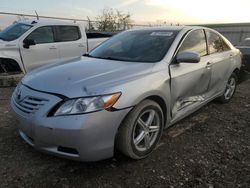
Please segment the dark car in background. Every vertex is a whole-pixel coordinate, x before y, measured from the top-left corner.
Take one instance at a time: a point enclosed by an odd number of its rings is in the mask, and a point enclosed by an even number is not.
[[[236,48],[237,48],[241,51],[242,55],[242,71],[245,71],[250,72],[250,36],[249,38],[245,38],[238,47],[237,45]]]

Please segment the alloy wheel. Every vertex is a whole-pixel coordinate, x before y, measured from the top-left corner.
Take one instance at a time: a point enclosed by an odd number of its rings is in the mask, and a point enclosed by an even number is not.
[[[234,77],[230,77],[230,78],[226,86],[226,89],[224,95],[225,99],[228,100],[232,97],[235,91],[236,85],[236,81]]]
[[[160,132],[160,126],[161,120],[160,122],[160,117],[157,111],[153,109],[149,109],[151,110],[147,110],[142,113],[141,114],[137,120],[135,127],[134,125],[133,134],[133,143],[135,147],[138,151],[146,151],[150,149],[153,144],[154,146],[154,144],[157,139],[158,135]]]

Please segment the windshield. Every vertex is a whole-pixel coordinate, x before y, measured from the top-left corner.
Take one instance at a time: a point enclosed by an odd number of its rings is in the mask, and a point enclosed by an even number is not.
[[[6,41],[12,41],[18,38],[31,28],[33,26],[29,25],[20,23],[16,23],[14,24],[13,24],[6,28],[2,31],[0,33],[0,39]]]
[[[102,44],[89,53],[90,57],[106,59],[109,59],[125,61],[146,62],[157,62],[163,59],[179,31],[167,30],[141,30],[139,31],[130,31],[121,33],[113,37]]]

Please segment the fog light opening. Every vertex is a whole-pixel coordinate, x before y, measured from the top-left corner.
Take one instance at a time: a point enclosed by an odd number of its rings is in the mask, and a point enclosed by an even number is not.
[[[71,148],[59,146],[57,149],[58,151],[70,154],[78,155],[79,154],[77,150],[73,148]]]

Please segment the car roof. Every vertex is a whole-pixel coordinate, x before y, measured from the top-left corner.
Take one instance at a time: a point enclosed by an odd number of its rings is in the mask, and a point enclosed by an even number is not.
[[[72,22],[68,22],[57,20],[26,20],[22,21],[18,21],[17,23],[21,23],[35,26],[36,25],[40,25],[38,26],[45,25],[77,25],[77,24]]]
[[[168,30],[175,31],[187,30],[198,29],[207,29],[207,28],[199,26],[188,26],[182,25],[184,26],[172,26],[156,27],[150,27],[138,28],[128,30],[130,31],[140,31],[144,30],[147,31],[170,31]]]

